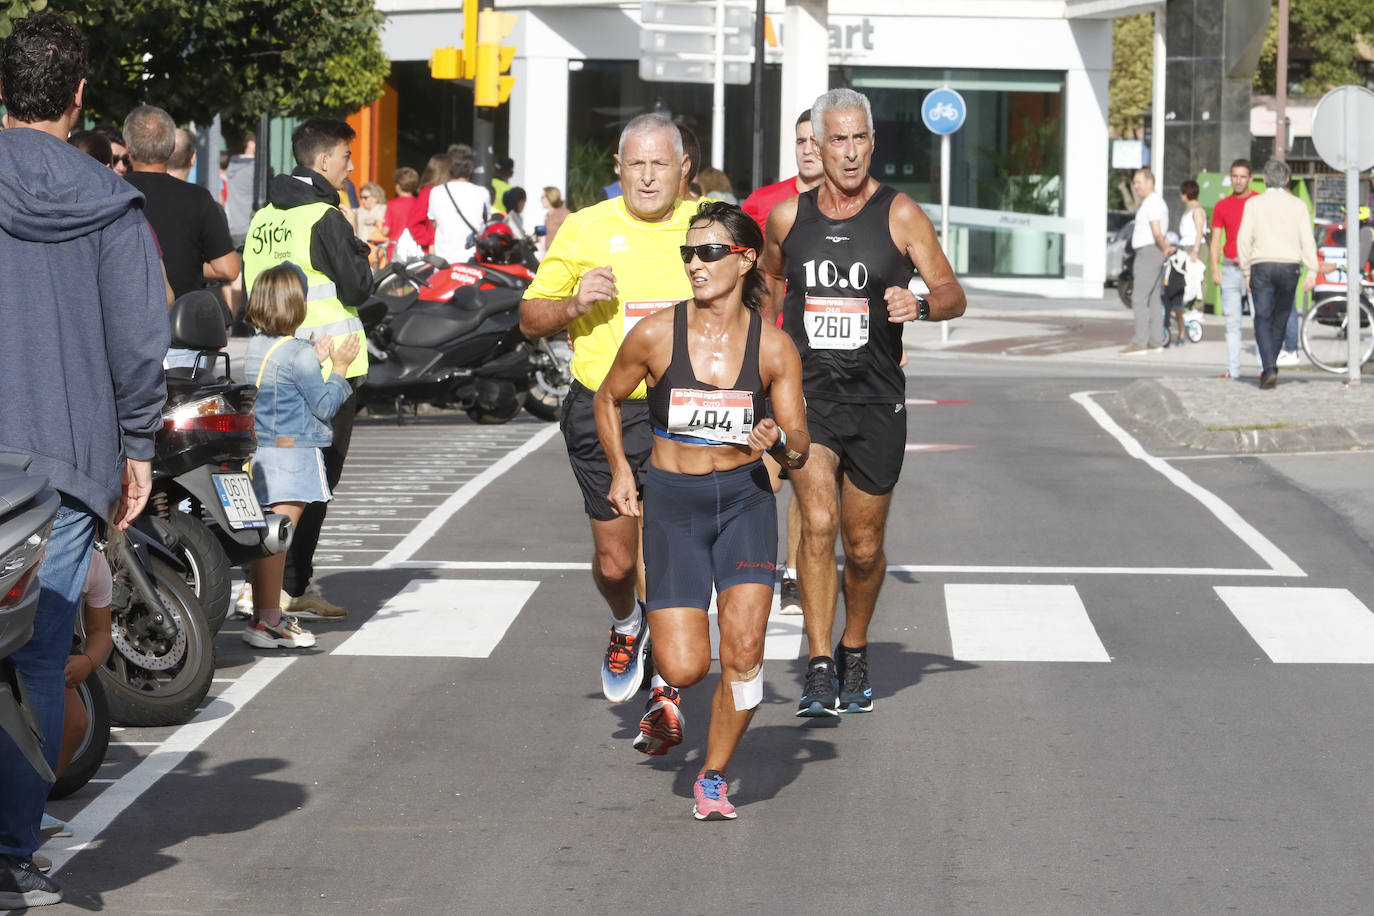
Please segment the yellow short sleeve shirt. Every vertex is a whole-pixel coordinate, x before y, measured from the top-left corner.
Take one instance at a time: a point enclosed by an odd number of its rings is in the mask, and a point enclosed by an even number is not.
[[[618,298],[600,303],[567,326],[574,353],[571,368],[574,378],[594,391],[606,376],[624,337],[637,321],[662,308],[691,297],[692,291],[679,252],[692,216],[698,211],[698,202],[679,201],[670,219],[652,224],[638,220],[629,215],[623,199],[616,197],[567,216],[524,299],[562,299],[574,294],[583,275],[596,267],[610,266],[615,276]],[[647,391],[642,383],[630,397],[642,399]]]

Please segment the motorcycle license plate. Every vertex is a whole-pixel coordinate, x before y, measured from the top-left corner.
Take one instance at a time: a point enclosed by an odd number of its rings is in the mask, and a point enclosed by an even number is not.
[[[212,474],[213,481],[231,528],[238,530],[250,528],[264,528],[266,523],[248,475],[243,473]]]

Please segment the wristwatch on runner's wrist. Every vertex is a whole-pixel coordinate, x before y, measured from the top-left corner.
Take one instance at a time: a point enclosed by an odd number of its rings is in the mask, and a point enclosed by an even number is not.
[[[930,312],[930,306],[928,301],[924,296],[917,295],[915,297],[918,303],[918,313],[915,320],[923,321],[928,320]]]

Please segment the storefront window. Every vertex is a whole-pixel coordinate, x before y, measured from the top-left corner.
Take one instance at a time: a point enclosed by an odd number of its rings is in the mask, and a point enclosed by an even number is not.
[[[832,68],[831,83],[836,86],[848,85],[869,97],[874,113],[876,140],[872,171],[875,177],[902,190],[918,202],[938,206],[940,195],[940,138],[926,129],[919,114],[922,100],[931,89],[946,85],[962,94],[968,110],[964,126],[951,137],[951,206],[985,210],[1060,217],[1063,211],[1063,73],[995,70],[855,68]],[[1036,228],[991,228],[952,221],[950,254],[959,275],[1063,277],[1063,234]]]

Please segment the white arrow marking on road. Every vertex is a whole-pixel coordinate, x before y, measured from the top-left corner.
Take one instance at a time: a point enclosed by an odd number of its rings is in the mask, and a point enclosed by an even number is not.
[[[1215,591],[1268,657],[1275,663],[1348,663],[1374,664],[1374,614],[1348,590],[1341,588],[1215,586]]]
[[[485,658],[489,656],[539,584],[535,581],[503,580],[417,580],[409,583],[331,654],[336,655],[371,656]]]

